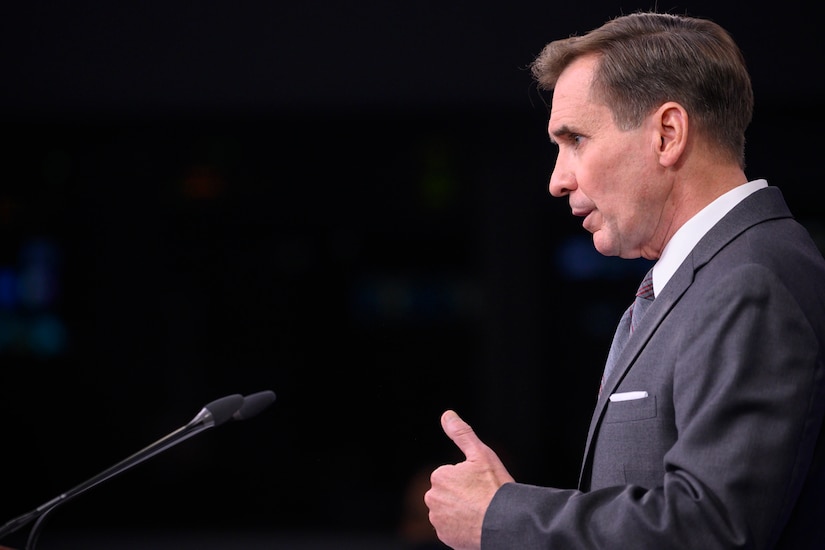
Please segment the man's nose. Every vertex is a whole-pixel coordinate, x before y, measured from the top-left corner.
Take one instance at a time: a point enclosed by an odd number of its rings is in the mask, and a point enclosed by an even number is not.
[[[555,197],[562,197],[566,196],[576,189],[576,182],[575,177],[571,170],[566,168],[560,157],[557,159],[549,181],[549,193]]]

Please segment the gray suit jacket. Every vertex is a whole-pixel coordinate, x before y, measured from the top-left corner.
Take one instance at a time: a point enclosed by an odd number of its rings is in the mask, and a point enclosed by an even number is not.
[[[737,548],[825,548],[825,290],[825,261],[805,229],[794,221],[778,188],[771,187],[755,192],[734,208],[699,242],[655,300],[626,345],[597,402],[589,430],[578,490],[566,490],[511,483],[498,490],[483,521],[482,549],[650,549],[655,550]],[[646,397],[610,402],[610,394],[646,391]]]

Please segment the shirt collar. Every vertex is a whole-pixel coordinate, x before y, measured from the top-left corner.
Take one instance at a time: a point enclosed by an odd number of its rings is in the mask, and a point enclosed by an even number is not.
[[[679,228],[666,245],[653,268],[653,281],[654,295],[658,295],[684,260],[703,236],[736,205],[753,192],[768,186],[767,180],[759,179],[738,186],[722,195],[702,209]]]

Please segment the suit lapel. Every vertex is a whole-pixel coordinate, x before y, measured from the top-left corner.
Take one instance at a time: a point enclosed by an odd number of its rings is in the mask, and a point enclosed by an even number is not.
[[[643,349],[662,321],[677,303],[693,282],[696,272],[734,238],[753,225],[771,219],[791,216],[778,188],[770,187],[753,193],[718,222],[700,241],[677,270],[647,311],[642,322],[629,340],[618,358],[610,378],[606,380],[592,416],[588,432],[579,480],[579,487],[584,490],[589,489],[589,470],[591,462],[592,444],[602,420],[609,398]]]
[[[580,473],[579,486],[590,476],[585,477],[587,466],[590,462],[591,445],[606,408],[609,398],[659,325],[693,281],[695,271],[689,256],[673,276],[666,286],[661,295],[656,298],[647,311],[641,323],[628,341],[618,358],[613,372],[605,382],[593,413],[590,424],[584,452],[585,459]]]

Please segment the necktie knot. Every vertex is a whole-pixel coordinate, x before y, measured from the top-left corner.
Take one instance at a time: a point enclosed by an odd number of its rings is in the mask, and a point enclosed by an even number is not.
[[[636,293],[636,298],[632,306],[630,328],[631,333],[635,330],[645,313],[647,308],[652,304],[654,297],[652,274],[652,267],[647,273],[639,287]]]
[[[652,277],[652,269],[647,272],[647,273],[639,287],[636,293],[636,297],[643,298],[649,300],[653,300],[654,296],[653,284]]]

